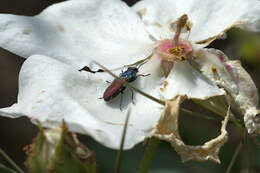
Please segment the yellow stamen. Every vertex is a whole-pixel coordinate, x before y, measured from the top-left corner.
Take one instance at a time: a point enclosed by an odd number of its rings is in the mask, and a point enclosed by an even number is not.
[[[177,46],[176,48],[172,48],[168,49],[168,52],[171,54],[178,56],[180,53],[180,51]]]
[[[186,22],[185,27],[186,31],[190,31],[191,29],[191,25],[187,23]]]
[[[183,53],[185,52],[185,47],[181,46],[179,47],[181,51],[181,53]]]
[[[177,56],[181,53],[184,53],[185,51],[185,47],[181,46],[179,46],[177,47],[168,49],[168,51],[169,53]]]
[[[214,66],[211,67],[211,72],[215,74],[217,74],[217,68]]]
[[[185,54],[180,56],[177,58],[181,61],[183,61],[187,59],[186,55]]]

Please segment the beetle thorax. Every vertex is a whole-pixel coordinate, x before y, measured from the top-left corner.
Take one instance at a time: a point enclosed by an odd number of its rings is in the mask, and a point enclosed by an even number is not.
[[[119,79],[124,79],[129,82],[131,82],[135,80],[136,80],[138,71],[138,68],[134,67],[129,67],[125,72],[121,73],[119,77],[121,78]]]

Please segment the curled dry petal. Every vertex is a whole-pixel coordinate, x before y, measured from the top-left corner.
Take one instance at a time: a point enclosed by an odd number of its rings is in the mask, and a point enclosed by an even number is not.
[[[215,84],[226,90],[228,94],[232,97],[232,101],[234,101],[236,106],[233,108],[238,110],[244,117],[244,121],[247,129],[249,133],[260,133],[260,125],[258,116],[260,112],[258,102],[259,102],[258,93],[257,89],[253,81],[250,76],[246,71],[241,65],[240,61],[230,61],[224,53],[218,50],[212,49],[201,49],[193,52],[193,56],[195,57],[192,62],[193,66],[199,70],[205,76]]]
[[[171,101],[167,101],[165,107],[164,111],[156,127],[152,133],[152,136],[158,137],[159,139],[164,140],[170,142],[176,151],[181,157],[183,162],[191,160],[202,161],[212,161],[217,163],[221,163],[220,162],[218,155],[220,147],[227,141],[228,135],[226,130],[226,126],[229,118],[229,112],[227,115],[223,121],[222,120],[221,134],[215,138],[199,146],[194,146],[186,145],[182,140],[179,134],[178,128],[178,124],[179,112],[180,105],[187,96],[178,96]]]
[[[253,81],[250,76],[241,65],[242,64],[238,61],[228,61],[227,64],[228,65],[232,68],[232,71],[235,77],[235,81],[237,82],[237,86],[239,87],[239,94],[234,97],[235,101],[239,106],[241,110],[242,114],[244,114],[244,119],[245,125],[249,133],[255,133],[260,134],[260,127],[259,114],[260,116],[259,103],[258,92],[256,87]]]

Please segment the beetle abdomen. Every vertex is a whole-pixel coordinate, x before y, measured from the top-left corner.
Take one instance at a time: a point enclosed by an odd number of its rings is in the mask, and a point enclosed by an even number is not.
[[[121,93],[125,90],[125,86],[118,80],[114,80],[110,86],[106,89],[103,95],[103,99],[106,101],[108,101],[112,99]]]

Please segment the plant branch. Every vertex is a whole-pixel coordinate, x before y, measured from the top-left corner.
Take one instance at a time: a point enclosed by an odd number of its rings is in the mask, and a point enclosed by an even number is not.
[[[180,107],[180,111],[183,113],[184,113],[194,116],[205,119],[210,120],[216,121],[219,120],[213,117],[209,116],[196,112],[191,111],[187,109],[181,108]]]
[[[24,173],[24,171],[10,158],[0,147],[0,156],[1,154],[3,158],[16,170],[20,173]]]
[[[128,109],[128,110],[125,122],[123,131],[121,140],[120,149],[118,152],[116,161],[116,165],[115,169],[116,168],[115,172],[118,173],[120,173],[121,161],[123,148],[126,134],[128,124],[130,115],[131,109]]]
[[[0,172],[4,173],[17,173],[17,172],[11,169],[0,163]],[[4,172],[2,172],[2,171],[3,171]]]
[[[260,143],[255,136],[250,136],[250,137],[256,146],[260,149]]]
[[[146,148],[138,170],[137,173],[148,173],[148,170],[150,166],[156,150],[160,142],[160,140],[156,138],[152,137],[154,138],[149,139],[148,144]]]
[[[242,146],[242,142],[240,142],[236,149],[231,161],[230,162],[227,170],[226,173],[230,173],[231,170],[233,166],[238,155],[240,151]]]

